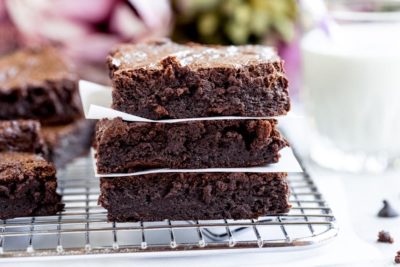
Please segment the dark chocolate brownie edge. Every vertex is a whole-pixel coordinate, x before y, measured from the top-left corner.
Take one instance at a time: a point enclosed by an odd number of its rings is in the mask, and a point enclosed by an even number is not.
[[[40,215],[53,215],[63,209],[64,205],[60,203],[62,197],[56,191],[57,183],[54,166],[38,156],[35,157],[25,153],[8,152],[3,155],[9,155],[5,162],[1,162],[0,169],[0,219],[8,219],[18,217]],[[25,161],[18,161],[24,157],[29,158]],[[17,158],[15,162],[10,161],[13,157]]]
[[[284,74],[282,61],[266,63],[238,68],[207,68],[194,71],[180,65],[171,58],[161,70],[153,69],[120,70],[113,74],[113,90],[112,94],[113,102],[112,107],[117,110],[151,119],[163,119],[186,118],[222,116],[248,116],[252,117],[285,115],[290,109],[290,101],[288,89],[288,81]]]
[[[176,220],[197,220],[228,219],[252,219],[266,215],[287,213],[291,206],[288,201],[289,189],[286,179],[287,173],[164,173],[125,177],[101,178],[101,193],[98,203],[108,210],[108,217],[109,221],[123,222],[128,221],[160,221],[165,219]]]
[[[15,199],[11,199],[0,197],[0,219],[4,220],[18,217],[37,216],[50,216],[54,215],[63,210],[65,205],[61,203],[61,196],[54,192],[53,195],[54,199],[54,203],[49,203],[33,202],[32,199],[27,198],[25,199],[21,198]],[[43,193],[35,192],[36,195]]]
[[[124,122],[119,118],[111,120],[103,119],[98,122],[96,130],[97,168],[99,173],[109,173],[132,172],[154,168],[196,168],[200,169],[224,167],[228,168],[260,166],[278,162],[280,156],[279,151],[288,144],[276,128],[277,120],[240,120],[206,121],[185,122],[173,124],[151,123],[136,123]]]

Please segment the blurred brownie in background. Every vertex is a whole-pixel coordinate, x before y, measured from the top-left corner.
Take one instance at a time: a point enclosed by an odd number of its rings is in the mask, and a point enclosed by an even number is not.
[[[61,168],[76,157],[81,156],[89,151],[94,135],[95,121],[82,118],[66,125],[50,126],[46,126],[42,127],[42,131],[44,139],[48,147],[48,159],[53,162],[57,168]]]
[[[71,122],[78,118],[82,117],[82,109],[79,95],[78,84],[79,78],[74,72],[72,66],[61,56],[57,50],[51,47],[41,47],[39,48],[30,48],[22,49],[0,58],[0,119],[6,120],[15,119],[33,119],[38,120],[43,124],[61,124]]]
[[[43,156],[47,156],[48,152],[47,147],[42,136],[40,123],[38,121],[30,120],[12,120],[8,121],[0,121],[0,152],[9,151],[20,152],[24,152],[36,154],[39,154]]]
[[[14,137],[14,143],[7,142],[8,146],[14,147],[13,150],[36,153],[35,149],[40,149],[41,144],[47,147],[44,156],[55,163],[56,167],[63,167],[66,163],[88,151],[92,140],[95,122],[87,121],[83,118],[83,111],[79,93],[79,77],[76,73],[74,67],[53,47],[47,46],[45,47],[25,48],[0,58],[0,120],[30,119],[31,121],[23,123],[13,122],[4,125],[5,131],[3,135],[8,141]],[[28,151],[26,147],[22,150],[24,138],[33,138],[31,144],[38,146]],[[42,131],[43,138],[35,142],[34,131]],[[0,149],[2,144],[0,136]],[[32,131],[29,133],[29,126]]]

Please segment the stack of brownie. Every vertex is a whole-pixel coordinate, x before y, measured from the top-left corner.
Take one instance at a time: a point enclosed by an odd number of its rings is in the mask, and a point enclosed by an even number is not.
[[[95,143],[97,172],[104,175],[101,179],[101,194],[98,202],[108,210],[108,220],[122,222],[128,221],[189,220],[230,219],[250,219],[264,215],[285,213],[289,211],[287,173],[260,173],[240,172],[208,172],[207,168],[220,168],[261,166],[278,162],[280,156],[279,151],[289,144],[278,131],[276,119],[261,119],[286,114],[290,108],[287,82],[281,60],[271,48],[260,46],[244,46],[232,47],[191,45],[178,45],[165,39],[141,44],[122,45],[109,55],[108,64],[113,85],[112,109],[154,120],[197,118],[201,119],[173,123],[157,122],[127,122],[120,118],[100,120],[96,127]],[[163,172],[136,175],[132,172],[161,168],[182,169],[197,169],[193,172]],[[212,117],[233,116],[246,118],[217,120]]]
[[[84,119],[78,90],[78,83],[79,79],[72,67],[54,48],[47,47],[29,48],[21,50],[0,58],[0,120],[6,120],[27,119],[40,121],[45,142],[48,147],[46,157],[55,163],[56,167],[62,167],[69,161],[87,151],[90,147],[94,129],[93,122]]]
[[[55,214],[63,209],[63,205],[60,202],[61,196],[56,193],[57,183],[55,166],[47,161],[43,157],[48,151],[40,131],[40,126],[39,122],[31,120],[16,120],[14,121],[0,121],[0,219],[7,219],[24,216],[51,215]]]

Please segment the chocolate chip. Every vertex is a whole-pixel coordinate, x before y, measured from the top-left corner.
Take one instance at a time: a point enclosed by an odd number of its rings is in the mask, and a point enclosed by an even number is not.
[[[394,240],[391,236],[389,232],[385,231],[380,231],[378,234],[378,240],[377,240],[378,242],[387,243],[393,243],[394,241]]]
[[[383,218],[391,218],[398,217],[399,215],[397,211],[393,208],[387,200],[383,200],[383,205],[384,205],[382,209],[378,212],[377,216]]]

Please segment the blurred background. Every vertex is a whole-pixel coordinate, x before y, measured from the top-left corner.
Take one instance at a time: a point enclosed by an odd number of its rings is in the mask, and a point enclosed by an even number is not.
[[[186,42],[190,41],[211,44],[235,44],[262,43],[277,46],[280,52],[290,58],[296,58],[289,53],[292,44],[296,45],[298,14],[298,7],[295,0],[243,0],[154,0],[150,1],[142,0],[93,0],[79,1],[59,0],[55,1],[47,0],[39,0],[35,1],[23,0],[10,1],[6,0],[0,0],[0,54],[6,54],[20,47],[46,43],[50,43],[59,47],[67,55],[73,58],[81,68],[81,75],[85,78],[106,83],[108,79],[105,74],[105,58],[110,49],[116,44],[122,42],[139,42],[149,38],[160,36],[169,36],[174,40],[180,42]],[[100,74],[94,71],[100,67]]]
[[[228,45],[261,44],[274,46],[285,61],[285,68],[289,78],[294,110],[305,114],[309,122],[307,138],[301,140],[311,158],[320,165],[332,169],[354,172],[380,172],[399,166],[400,146],[400,51],[400,3],[396,0],[387,1],[381,0],[188,0],[89,0],[81,1],[59,0],[0,0],[0,55],[11,53],[21,47],[48,44],[55,46],[74,61],[82,78],[105,84],[110,83],[105,66],[105,58],[108,52],[115,44],[123,42],[138,42],[158,36],[167,36],[178,42],[193,42]]]

